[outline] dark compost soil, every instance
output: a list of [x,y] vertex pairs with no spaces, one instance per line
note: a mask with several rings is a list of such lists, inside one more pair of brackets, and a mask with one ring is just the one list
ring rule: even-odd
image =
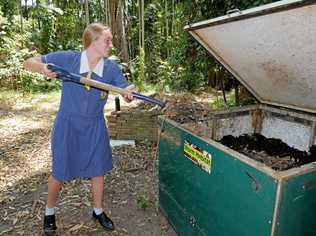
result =
[[238,137],[234,137],[230,135],[224,136],[220,141],[223,145],[227,146],[232,149],[244,154],[249,157],[263,163],[268,166],[275,170],[281,171],[300,166],[309,163],[316,161],[316,147],[315,145],[310,148],[309,152],[301,151],[289,146],[283,142],[279,139],[271,138],[267,138],[260,134],[249,135],[245,134]]

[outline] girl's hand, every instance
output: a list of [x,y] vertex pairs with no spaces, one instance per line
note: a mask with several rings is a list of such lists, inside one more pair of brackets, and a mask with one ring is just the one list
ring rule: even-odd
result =
[[129,94],[123,95],[123,99],[127,102],[129,103],[130,102],[134,99],[131,93],[134,92],[137,92],[136,87],[133,85],[129,85],[126,89],[130,92]]
[[57,73],[52,71],[48,69],[46,64],[43,64],[43,68],[41,72],[41,74],[42,74],[47,77],[55,78],[57,77]]

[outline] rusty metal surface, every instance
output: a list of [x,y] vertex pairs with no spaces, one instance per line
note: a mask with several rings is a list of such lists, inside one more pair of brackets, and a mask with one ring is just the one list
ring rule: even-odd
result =
[[[264,8],[266,14],[255,16],[249,11],[241,19],[240,17],[235,20],[217,24],[206,22],[203,28],[203,23],[194,28],[187,27],[190,33],[220,62],[263,103],[278,105],[316,113],[316,10],[316,1],[308,1],[310,4],[284,10],[278,12],[274,11],[270,14],[267,13],[268,7]],[[302,2],[300,1],[280,1],[279,5],[283,2],[289,5],[289,2]],[[242,16],[243,13],[234,13]],[[224,21],[222,16],[219,20]],[[251,17],[247,18],[248,13]]]

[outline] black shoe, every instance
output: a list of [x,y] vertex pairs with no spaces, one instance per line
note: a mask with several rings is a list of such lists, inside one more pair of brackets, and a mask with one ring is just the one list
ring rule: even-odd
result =
[[45,235],[53,235],[55,232],[57,228],[56,226],[55,219],[55,215],[50,215],[46,216],[45,214],[44,218],[44,222],[43,229]]
[[114,224],[110,218],[103,212],[100,214],[98,215],[97,216],[93,210],[93,218],[99,221],[99,223],[103,226],[105,230],[109,231],[113,231],[115,229]]

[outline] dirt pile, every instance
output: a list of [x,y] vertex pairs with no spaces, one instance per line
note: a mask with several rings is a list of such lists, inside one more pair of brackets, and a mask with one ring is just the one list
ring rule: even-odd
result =
[[190,123],[200,123],[210,119],[210,117],[212,110],[207,102],[198,101],[194,96],[186,95],[188,96],[179,96],[181,95],[175,96],[154,94],[149,97],[151,97],[166,102],[166,106],[163,109],[157,106],[149,103],[141,102],[136,107],[132,107],[123,110],[128,111],[134,112],[141,111],[157,111],[157,114],[165,115],[168,118],[177,122],[181,124]]

